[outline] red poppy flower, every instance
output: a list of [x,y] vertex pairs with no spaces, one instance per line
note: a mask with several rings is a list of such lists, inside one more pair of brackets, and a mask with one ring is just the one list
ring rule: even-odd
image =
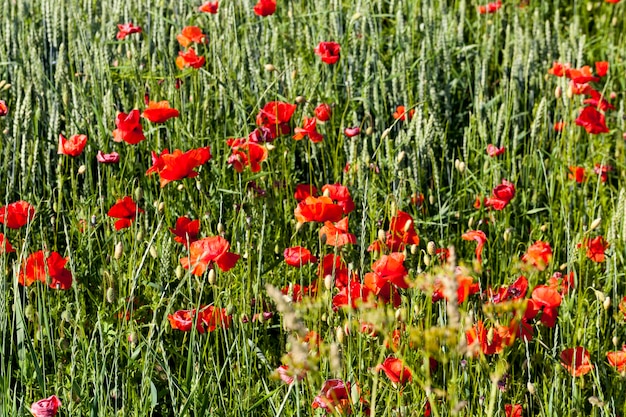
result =
[[401,360],[393,357],[389,357],[384,360],[384,362],[376,367],[376,371],[382,370],[390,380],[394,384],[404,385],[408,382],[412,381],[412,374],[409,368],[404,365]]
[[534,319],[540,310],[542,313],[540,320],[547,327],[555,327],[558,316],[558,309],[562,301],[562,297],[557,290],[545,285],[538,285],[533,291],[530,299],[527,304],[527,308],[523,319],[529,320]]
[[96,156],[97,161],[100,163],[109,164],[118,163],[120,158],[119,154],[117,152],[113,152],[108,154],[103,153],[100,149]]
[[491,157],[495,157],[501,155],[505,152],[506,148],[504,147],[498,148],[494,145],[492,144],[488,144],[486,150],[487,154]]
[[182,47],[188,47],[192,43],[204,43],[206,39],[205,35],[199,27],[195,26],[186,26],[182,31],[176,38],[179,43]]
[[581,112],[576,120],[576,124],[585,128],[588,133],[593,134],[608,133],[609,131],[605,123],[605,116],[601,113],[593,106],[586,106]]
[[317,119],[321,122],[325,122],[329,120],[330,120],[332,114],[332,110],[330,106],[328,104],[322,103],[315,108],[314,112]]
[[498,1],[486,4],[487,5],[481,5],[477,7],[477,10],[479,14],[487,14],[494,13],[502,7],[502,2],[498,0]]
[[18,278],[18,283],[24,286],[30,286],[36,281],[47,283],[46,277],[50,278],[49,287],[55,289],[61,289],[66,290],[70,288],[72,284],[72,277],[71,273],[65,266],[68,260],[56,252],[51,252],[47,258],[42,250],[40,250],[28,256],[24,264],[20,270]]
[[274,14],[276,10],[276,0],[259,0],[253,9],[254,13],[259,16],[264,17]]
[[179,55],[176,59],[176,66],[181,70],[190,67],[195,69],[199,69],[205,64],[206,60],[203,56],[198,56],[194,48],[190,48],[186,51],[179,51]]
[[294,128],[296,133],[293,137],[294,140],[300,140],[308,136],[312,143],[318,143],[323,141],[323,135],[316,131],[316,127],[317,119],[314,117],[309,118],[305,117],[303,122],[303,126]]
[[341,221],[334,223],[327,220],[324,225],[320,230],[319,234],[321,239],[328,245],[338,247],[348,244],[356,244],[356,236],[348,232],[348,218],[344,217]]
[[418,245],[420,241],[419,237],[416,232],[414,226],[414,221],[411,215],[398,209],[396,216],[391,218],[389,231],[387,234],[385,243],[388,249],[393,252],[403,251],[407,245]]
[[614,170],[612,166],[596,164],[594,166],[594,172],[598,175],[600,175],[600,178],[603,183],[607,181],[608,177],[608,173]]
[[86,146],[87,140],[87,136],[83,134],[79,135],[74,135],[68,140],[61,134],[59,135],[58,152],[56,153],[70,156],[75,157],[81,154]]
[[[457,291],[456,295],[458,304],[463,304],[468,297],[477,293],[480,291],[480,287],[479,283],[473,281],[473,278],[456,272],[455,277],[457,285]],[[436,279],[433,286],[432,302],[434,303],[444,299],[450,301],[448,295],[452,294],[446,294],[446,289],[443,283],[438,279]]]
[[526,253],[522,256],[521,260],[526,263],[532,265],[540,271],[546,270],[545,269],[552,258],[552,250],[549,243],[541,241],[537,241],[529,247]]
[[113,140],[116,142],[120,142],[124,141],[132,145],[139,143],[145,139],[140,121],[140,115],[139,110],[135,109],[128,113],[119,112],[116,118],[116,128],[113,132]]
[[199,11],[211,14],[217,14],[218,10],[219,2],[217,1],[211,2],[213,1],[207,1],[199,7]]
[[124,39],[126,36],[135,33],[140,33],[142,32],[142,28],[138,26],[133,26],[135,25],[131,22],[123,24],[118,24],[117,26],[119,31],[118,32],[116,36],[117,39],[120,40]]
[[400,252],[395,252],[388,255],[383,255],[376,261],[372,265],[372,270],[380,275],[381,278],[390,282],[397,287],[405,289],[409,287],[409,285],[405,278],[409,275],[404,265],[405,255]]
[[341,290],[348,285],[349,281],[357,279],[354,273],[350,276],[346,263],[343,261],[339,255],[335,255],[331,253],[325,256],[320,263],[318,269],[318,276],[323,279],[327,276],[334,278],[335,286],[336,287]]
[[482,261],[482,253],[484,246],[487,242],[487,238],[484,232],[479,230],[472,230],[465,233],[461,236],[463,240],[469,240],[467,241],[473,240],[477,242],[477,246],[475,250],[476,257],[478,262],[481,263]]
[[488,330],[485,327],[482,321],[478,321],[476,325],[466,332],[466,337],[468,346],[480,351],[485,355],[492,355],[501,353],[506,345],[506,341],[498,331],[493,327]]
[[60,400],[55,394],[45,399],[42,399],[33,403],[30,408],[30,412],[36,417],[53,417],[58,413],[58,408],[62,405]]
[[314,399],[312,406],[315,410],[317,408],[322,408],[328,413],[333,413],[336,411],[340,414],[349,413],[351,409],[350,400],[350,383],[344,383],[344,381],[340,379],[330,379],[325,381],[319,394]]
[[165,148],[158,157],[153,151],[152,156],[153,166],[146,171],[146,175],[150,175],[155,172],[159,173],[161,189],[170,182],[183,179],[196,177],[199,173],[193,170],[209,161],[211,158],[210,148],[208,147],[194,149],[184,152],[178,149],[171,153]]
[[556,61],[554,61],[553,64],[552,69],[551,67],[548,71],[549,74],[554,75],[558,77],[562,77],[565,76],[565,73],[567,69],[569,69],[570,65],[568,64],[563,64]]
[[283,294],[290,296],[293,302],[298,302],[302,301],[303,296],[307,296],[311,297],[315,295],[317,291],[317,281],[313,280],[309,286],[302,286],[299,284],[290,284],[285,287],[281,290]]
[[594,367],[590,360],[590,353],[583,347],[577,347],[575,348],[569,348],[562,351],[560,355],[561,363],[571,375],[575,377],[582,376],[590,372]]
[[8,113],[8,108],[5,101],[4,100],[0,100],[0,117],[5,117]]
[[378,299],[382,301],[386,304],[392,303],[395,309],[401,305],[401,296],[396,286],[395,286],[389,281],[385,279],[377,272],[368,272],[363,279],[363,285],[374,293]]
[[294,198],[299,202],[304,200],[305,199],[310,196],[317,196],[317,191],[316,187],[309,184],[299,184],[296,186],[296,190],[294,194]]
[[171,118],[179,117],[180,112],[176,109],[170,107],[168,101],[163,101],[157,102],[149,101],[148,107],[144,111],[141,116],[154,123],[163,123]]
[[414,117],[415,109],[410,109],[407,114],[405,106],[399,105],[396,109],[392,116],[393,116],[394,119],[399,120],[406,121],[408,116],[408,120],[410,120]]
[[138,213],[143,213],[144,211],[137,206],[130,196],[126,196],[117,201],[109,210],[106,214],[110,217],[119,219],[114,224],[116,230],[119,230],[130,227],[133,221]]
[[240,257],[239,255],[229,252],[230,243],[218,235],[213,237],[207,237],[196,241],[190,244],[189,251],[189,257],[181,258],[180,261],[184,269],[190,269],[191,273],[197,276],[201,276],[206,270],[210,264],[214,263],[223,271],[228,271],[234,267]]
[[268,155],[268,151],[266,146],[257,143],[236,139],[227,141],[227,145],[231,146],[232,152],[227,161],[236,171],[241,173],[246,167],[250,167],[251,172],[259,172],[261,169],[261,163],[267,159]]
[[559,132],[563,131],[564,128],[566,124],[564,121],[558,121],[560,122],[556,122],[553,127],[554,131]]
[[617,351],[607,352],[607,359],[611,366],[618,369],[616,370],[621,373],[626,372],[626,345],[623,346],[621,351]]
[[605,3],[616,4],[620,2],[620,0],[605,0]]
[[505,407],[505,416],[508,417],[522,417],[523,415],[523,409],[521,404],[506,404]]
[[4,223],[6,227],[13,229],[18,229],[29,223],[34,217],[36,209],[27,202],[21,200],[0,208],[0,223]]
[[526,277],[520,276],[517,280],[508,287],[504,286],[500,288],[497,293],[493,294],[493,292],[490,288],[488,291],[488,298],[490,302],[494,303],[498,303],[506,301],[518,300],[525,297],[528,289],[528,281]]
[[348,214],[354,210],[355,206],[349,191],[347,187],[337,183],[335,184],[327,184],[322,187],[323,194],[327,196],[333,200],[338,205],[342,208],[344,214]]
[[177,219],[175,227],[168,230],[176,236],[174,239],[175,241],[184,245],[184,246],[188,246],[188,243],[192,243],[197,240],[198,234],[199,234],[200,222],[198,219],[192,220],[184,216],[182,216]]
[[211,332],[215,330],[219,327],[225,329],[229,328],[232,322],[232,316],[226,314],[226,310],[217,308],[213,306],[206,307],[202,307],[196,318],[196,309],[188,310],[181,310],[177,311],[173,314],[168,315],[168,319],[173,329],[180,330],[186,332],[191,331],[195,319],[196,322],[196,329],[200,334],[206,331]]
[[359,135],[361,131],[360,128],[361,127],[356,126],[355,127],[347,128],[344,129],[344,134],[348,137],[354,137]]
[[[599,263],[604,262],[605,258],[605,250],[609,247],[609,243],[601,236],[596,237],[592,239],[586,238],[583,242],[586,248],[586,255],[591,261]],[[581,247],[580,243],[577,247]]]
[[294,211],[294,216],[299,223],[312,222],[325,222],[327,221],[336,222],[342,219],[344,213],[342,207],[337,204],[333,203],[332,199],[324,196],[318,197],[309,196],[304,200],[300,202]]
[[568,175],[568,179],[573,180],[574,180],[578,183],[582,183],[584,182],[586,178],[585,173],[585,169],[584,167],[576,166],[570,166],[569,169],[570,173]]
[[3,233],[0,233],[0,253],[11,253],[15,252],[15,250],[10,243]]
[[351,281],[348,285],[343,287],[339,293],[333,297],[332,302],[333,307],[335,310],[341,307],[348,306],[353,309],[357,309],[362,304],[368,300],[373,293],[370,289],[366,287],[357,281]]
[[510,182],[504,179],[501,184],[495,187],[492,192],[492,197],[485,199],[484,203],[485,207],[490,207],[496,210],[503,210],[515,196],[515,186]]
[[288,134],[290,130],[289,125],[290,120],[297,107],[296,105],[284,102],[273,101],[266,104],[259,112],[256,117],[256,122],[257,126],[261,126],[269,129],[269,136],[270,140],[274,140],[280,135]]
[[340,57],[340,45],[335,42],[320,42],[315,49],[315,53],[320,56],[323,62],[327,64],[333,64],[337,63]]
[[286,263],[291,266],[298,267],[311,263],[317,262],[317,258],[306,248],[299,246],[294,247],[286,248],[283,255]]

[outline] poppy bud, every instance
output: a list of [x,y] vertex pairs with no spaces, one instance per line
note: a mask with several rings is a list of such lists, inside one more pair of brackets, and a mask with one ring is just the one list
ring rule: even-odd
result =
[[341,326],[337,326],[335,330],[336,339],[338,343],[343,344],[344,340],[344,332]]
[[275,149],[275,145],[274,145],[270,143],[266,143],[265,146],[268,151],[271,151]]
[[611,298],[607,297],[604,301],[603,304],[603,308],[606,310],[608,310],[611,304]]
[[370,126],[368,126],[365,131],[366,135],[371,136],[373,133],[373,128]]
[[503,239],[507,242],[510,241],[511,237],[511,230],[512,229],[508,228],[504,231]]
[[568,99],[572,99],[574,94],[573,93],[572,87],[570,86],[569,86],[566,92],[566,96]]
[[384,230],[380,229],[379,228],[377,235],[378,240],[382,242],[384,242],[386,239],[386,232]]
[[141,187],[137,187],[134,192],[135,200],[138,201],[142,199],[143,199],[143,194],[144,196],[143,190]]
[[390,212],[395,214],[397,211],[396,205],[394,200],[390,204]]
[[436,254],[436,245],[434,241],[429,241],[427,245],[427,253],[432,256]]
[[122,257],[123,251],[123,244],[120,240],[115,246],[114,255],[114,259],[118,260],[119,259]]
[[561,98],[562,94],[562,88],[559,86],[558,85],[555,89],[555,90],[554,94],[557,99]]
[[94,228],[96,225],[97,218],[96,215],[92,215],[91,218],[91,224]]
[[159,203],[157,208],[159,212],[162,212],[164,208],[165,205],[164,202],[161,202]]
[[214,269],[210,269],[208,275],[208,280],[209,284],[214,285],[215,285],[216,281],[216,274]]
[[404,320],[405,314],[403,309],[401,308],[400,308],[395,311],[395,319],[399,322],[405,321]]
[[155,259],[158,257],[157,251],[155,247],[156,246],[150,246],[149,252],[152,258]]
[[306,98],[303,96],[297,96],[295,100],[296,103],[298,104],[302,104],[306,103]]
[[11,88],[11,84],[10,83],[6,83],[2,89],[4,91],[5,91]]
[[389,134],[391,130],[391,128],[386,128],[388,129],[385,129],[381,135],[381,140],[385,139]]
[[135,345],[138,341],[138,337],[136,333],[134,332],[130,332],[128,335],[128,341],[131,345]]
[[326,289],[330,291],[332,289],[333,285],[333,279],[332,275],[329,274],[324,277],[324,285]]
[[274,65],[272,64],[265,64],[264,69],[269,72],[274,72],[276,69]]
[[61,317],[62,321],[69,323],[70,322],[72,317],[72,313],[68,310],[64,310],[61,314]]
[[418,246],[416,244],[412,244],[410,247],[410,251],[411,255],[416,255],[418,252]]
[[25,308],[24,311],[24,315],[26,319],[33,322],[36,316],[35,310],[32,304],[28,304]]
[[460,161],[457,168],[460,174],[464,172],[466,168],[466,164],[462,161]]
[[219,222],[217,226],[217,231],[219,234],[223,234],[225,230],[224,227],[223,223]]
[[619,338],[616,336],[615,335],[612,339],[612,341],[613,345],[617,347],[619,343]]
[[398,165],[399,164],[403,161],[404,157],[405,159],[406,153],[404,151],[402,151],[398,153],[396,161]]
[[143,239],[143,233],[140,229],[140,232],[139,230],[136,236],[137,241],[142,241]]
[[113,287],[109,287],[106,292],[106,299],[108,303],[112,304],[116,302],[118,298],[118,294],[116,289]]
[[544,224],[540,226],[540,230],[541,232],[545,232],[548,228],[548,225],[546,224]]
[[429,266],[430,264],[431,259],[429,255],[428,254],[424,254],[423,260],[425,265],[425,266]]
[[601,220],[603,220],[599,217],[592,222],[589,228],[590,232],[591,230],[595,230],[601,223]]
[[182,278],[184,273],[183,269],[181,265],[178,265],[175,270],[175,277],[176,275],[177,279],[181,279]]
[[534,395],[536,391],[533,383],[529,381],[527,384],[527,388],[529,393],[532,395]]
[[6,83],[6,80],[0,80],[0,91],[3,88]]
[[294,81],[297,76],[297,70],[293,70],[291,74],[292,81],[293,79]]
[[179,191],[183,191],[184,187],[184,185],[183,184],[179,184],[177,187],[178,192]]
[[432,205],[436,204],[435,203],[435,199],[434,195],[430,194],[429,197],[429,203]]
[[200,181],[196,181],[195,186],[196,184],[196,188],[198,191],[202,191],[203,187],[202,188],[202,183]]

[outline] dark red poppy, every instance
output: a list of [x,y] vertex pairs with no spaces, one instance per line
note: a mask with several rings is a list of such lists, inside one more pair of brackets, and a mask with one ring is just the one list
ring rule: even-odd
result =
[[70,156],[75,157],[79,155],[83,152],[87,142],[87,136],[83,134],[79,135],[72,135],[68,141],[62,134],[59,135],[58,152],[56,153]]
[[508,286],[503,286],[495,293],[490,288],[487,292],[488,298],[490,302],[494,303],[498,303],[506,301],[518,300],[525,297],[528,289],[528,281],[526,277],[520,276],[515,282]]
[[344,134],[348,137],[354,137],[359,135],[361,131],[360,127],[356,126],[355,127],[345,128],[344,130]]
[[189,249],[189,256],[180,259],[181,264],[185,269],[189,269],[191,273],[197,276],[201,276],[211,264],[215,263],[222,271],[227,271],[233,268],[241,256],[230,252],[230,243],[220,236],[213,236],[204,238],[191,243]]
[[200,223],[200,219],[192,220],[184,216],[182,216],[177,219],[175,227],[168,230],[176,236],[174,239],[175,241],[184,245],[185,246],[196,241],[199,233]]
[[490,3],[483,5],[477,6],[477,10],[479,14],[487,14],[494,13],[499,10],[502,6],[502,2],[498,0],[498,1]]
[[96,156],[96,158],[99,163],[110,164],[118,163],[120,159],[119,153],[115,152],[114,152],[106,154],[99,150]]
[[315,186],[308,184],[298,184],[296,187],[295,194],[294,192],[294,197],[298,202],[302,201],[308,197],[311,196],[317,196],[317,190]]
[[484,203],[485,207],[490,207],[496,210],[503,210],[515,196],[515,186],[510,182],[505,179],[503,179],[501,184],[495,187],[492,192],[492,197],[485,199]]
[[314,399],[312,406],[314,409],[318,408],[322,408],[328,413],[334,413],[336,410],[338,414],[347,414],[351,412],[350,397],[350,383],[344,383],[344,381],[340,379],[330,379],[325,381],[319,394]]
[[117,24],[118,30],[116,37],[119,41],[120,40],[124,39],[126,36],[135,33],[140,33],[142,32],[142,28],[138,26],[133,26],[135,25],[131,22],[123,24]]
[[479,230],[472,230],[465,233],[461,236],[463,240],[467,240],[469,241],[473,240],[477,242],[477,245],[475,251],[476,257],[478,262],[481,263],[482,261],[482,254],[483,248],[487,241],[487,237],[486,237],[485,233]]
[[116,142],[120,142],[124,141],[132,145],[134,145],[146,139],[145,138],[140,121],[140,114],[139,110],[135,109],[128,113],[119,112],[116,118],[116,128],[113,132],[113,140]]
[[184,152],[178,149],[171,153],[166,149],[162,151],[160,156],[153,152],[152,155],[153,166],[146,171],[146,176],[155,173],[159,173],[161,189],[170,182],[187,178],[194,178],[199,174],[194,169],[209,161],[211,158],[210,148],[208,147],[194,149]]
[[253,9],[254,13],[259,16],[265,17],[274,14],[276,10],[276,0],[259,0]]
[[311,263],[317,262],[317,258],[306,248],[299,246],[294,247],[286,248],[283,255],[286,263],[291,266],[298,267]]
[[487,154],[491,157],[495,157],[504,154],[504,153],[506,149],[505,147],[501,147],[499,148],[492,144],[488,144],[486,150]]
[[395,111],[392,115],[394,119],[399,120],[406,121],[407,119],[410,120],[414,117],[415,109],[410,109],[407,113],[405,106],[401,105],[397,107]]
[[8,108],[5,101],[4,100],[0,100],[0,117],[5,117],[8,113]]
[[212,14],[217,14],[218,12],[219,2],[217,1],[207,1],[199,7],[199,11],[202,12]]
[[540,271],[546,270],[545,269],[552,258],[552,250],[549,243],[541,241],[537,241],[529,247],[526,253],[522,256],[521,260],[526,263],[532,265]]
[[575,377],[582,376],[590,372],[594,367],[590,360],[590,353],[583,347],[577,347],[575,348],[569,348],[562,351],[560,355],[561,363],[571,375]]
[[195,26],[186,26],[182,31],[176,38],[180,45],[185,48],[189,46],[192,43],[204,43],[206,39],[206,36],[199,27]]
[[198,56],[194,48],[190,48],[186,51],[179,51],[179,55],[176,59],[176,66],[181,70],[191,67],[191,68],[198,69],[204,65],[206,61],[205,57],[201,56]]
[[133,221],[138,213],[143,213],[144,211],[137,206],[130,196],[126,196],[117,201],[109,210],[106,214],[110,217],[119,219],[114,224],[116,230],[119,230],[130,227]]
[[601,113],[593,106],[585,106],[576,120],[576,124],[585,128],[588,133],[593,134],[608,133],[609,131],[605,123],[605,116]]
[[294,128],[296,133],[293,137],[294,140],[300,140],[307,136],[313,143],[318,143],[323,141],[323,135],[318,132],[316,129],[317,118],[313,117],[309,118],[305,117],[303,122],[303,126]]
[[10,243],[3,233],[0,233],[0,253],[11,253],[15,252],[15,250]]
[[315,49],[315,53],[320,56],[322,61],[327,64],[333,64],[337,63],[340,57],[340,45],[335,42],[320,42]]
[[4,223],[6,227],[13,229],[18,229],[26,225],[34,218],[35,210],[28,202],[21,200],[0,208],[0,223]]
[[314,112],[317,119],[321,122],[325,122],[331,119],[332,111],[331,106],[325,103],[321,103],[315,108]]
[[349,282],[359,278],[353,273],[350,275],[346,264],[339,255],[335,255],[331,253],[323,257],[318,268],[318,276],[323,279],[330,275],[334,280],[335,287],[341,290],[349,284]]
[[356,244],[356,236],[348,232],[348,217],[344,217],[343,219],[333,224],[333,222],[327,221],[321,229],[319,233],[320,237],[327,245],[339,247],[349,244]]
[[391,357],[387,357],[384,362],[376,367],[376,371],[380,371],[382,370],[392,383],[402,385],[412,381],[412,374],[409,368],[405,366],[401,360],[397,358]]
[[55,394],[47,398],[39,400],[35,402],[31,405],[30,410],[34,417],[53,417],[57,415],[58,409],[62,405],[60,400]]
[[64,258],[58,253],[53,251],[46,257],[43,251],[40,250],[28,256],[19,272],[18,283],[25,286],[29,286],[38,280],[46,285],[48,276],[50,278],[49,287],[55,289],[61,289],[66,290],[70,288],[72,284],[72,277],[71,272],[65,266],[68,260]]
[[568,170],[569,168],[570,173],[568,173],[568,179],[573,180],[574,180],[579,184],[584,182],[586,178],[585,173],[585,169],[584,167],[576,166],[569,166]]
[[179,112],[177,109],[171,108],[168,101],[163,101],[157,102],[149,101],[148,107],[144,111],[141,116],[153,123],[163,123],[169,119],[179,117]]
[[290,131],[289,123],[293,114],[297,107],[295,104],[277,101],[273,101],[266,104],[259,112],[256,117],[256,125],[269,129],[269,137],[272,141],[280,135],[288,134]]
[[323,196],[317,197],[310,196],[300,202],[294,211],[294,216],[299,223],[312,222],[327,222],[325,221],[337,222],[342,218],[344,213],[342,207],[334,203],[331,198]]

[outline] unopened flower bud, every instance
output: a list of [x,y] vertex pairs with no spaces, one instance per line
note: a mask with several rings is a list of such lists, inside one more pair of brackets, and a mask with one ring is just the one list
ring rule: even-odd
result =
[[160,202],[158,205],[158,208],[157,208],[159,212],[162,212],[164,208],[165,204],[164,202]]
[[410,251],[411,255],[416,255],[418,252],[418,246],[414,244],[413,243],[410,247]]
[[554,94],[557,99],[561,98],[562,94],[562,88],[559,86],[558,85],[555,89],[555,90]]
[[344,336],[345,334],[342,327],[341,326],[337,326],[335,330],[336,339],[338,343],[343,344],[344,340]]
[[430,257],[428,254],[424,254],[423,259],[425,265],[428,266],[430,265],[431,258]]
[[135,200],[138,201],[143,199],[144,193],[142,188],[141,187],[137,187],[134,192]]
[[403,160],[405,158],[406,154],[404,151],[402,151],[398,153],[396,160],[397,164],[400,164]]
[[466,164],[462,161],[460,161],[457,168],[460,174],[464,172],[466,168]]
[[268,151],[271,151],[275,149],[276,148],[275,145],[274,145],[270,143],[266,143],[265,146]]
[[154,245],[152,245],[151,247],[150,245],[149,253],[153,259],[155,259],[159,256],[158,255],[157,251]]
[[177,266],[175,269],[175,276],[178,278],[176,279],[180,279],[183,277],[184,273],[183,267],[181,265],[177,265]]
[[509,242],[511,238],[511,230],[512,229],[509,228],[505,229],[503,236],[504,241]]
[[267,63],[269,64],[265,64],[264,69],[269,72],[274,72],[276,70],[275,65]]
[[225,230],[223,223],[219,222],[217,226],[217,231],[219,234],[223,234]]
[[430,194],[429,197],[429,201],[430,205],[434,205],[435,203],[435,198],[433,194]]
[[589,227],[589,231],[594,230],[601,224],[602,219],[599,217],[593,221]]
[[381,140],[385,139],[390,133],[391,132],[391,128],[388,128],[384,130],[381,135]]
[[144,236],[142,231],[140,229],[137,233],[136,238],[138,242],[142,241]]
[[209,284],[214,285],[215,285],[216,281],[216,273],[214,269],[210,269],[208,275],[208,280]]
[[528,392],[532,395],[534,395],[536,391],[533,383],[529,381],[527,384],[527,388]]
[[603,303],[603,308],[606,310],[608,310],[611,304],[611,299],[610,297],[606,297]]
[[381,229],[379,229],[377,235],[378,240],[382,242],[384,242],[386,239],[386,234],[385,230]]
[[106,299],[108,303],[112,304],[116,302],[118,298],[118,294],[117,290],[113,287],[109,287],[106,292]]
[[83,163],[82,165],[80,165],[77,172],[78,172],[78,175],[83,175],[86,171],[86,167]]
[[178,191],[183,191],[184,187],[184,183],[183,185],[182,183],[178,185],[177,188]]
[[114,253],[114,259],[118,260],[119,259],[122,257],[123,251],[123,244],[120,240],[115,246]]
[[329,274],[324,277],[324,285],[326,289],[330,291],[332,289],[333,285],[333,279],[332,275]]
[[365,131],[365,134],[369,136],[371,136],[372,135],[374,130],[372,126],[368,126]]
[[434,241],[429,241],[427,245],[427,253],[432,256],[436,254],[436,245]]
[[295,101],[297,104],[301,104],[306,103],[306,98],[303,96],[297,96],[295,100]]
[[619,344],[619,338],[616,336],[615,335],[612,339],[612,341],[613,345],[617,347]]

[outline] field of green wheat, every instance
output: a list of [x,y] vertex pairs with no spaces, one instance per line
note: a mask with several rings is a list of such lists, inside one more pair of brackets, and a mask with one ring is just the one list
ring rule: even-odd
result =
[[626,2],[618,0],[315,0],[32,0],[0,0],[0,416],[330,416],[613,417],[626,415],[626,113]]

